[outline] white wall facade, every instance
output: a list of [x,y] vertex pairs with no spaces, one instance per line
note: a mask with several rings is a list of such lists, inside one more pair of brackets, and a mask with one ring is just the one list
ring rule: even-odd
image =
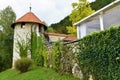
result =
[[77,38],[80,39],[80,26],[77,26]]

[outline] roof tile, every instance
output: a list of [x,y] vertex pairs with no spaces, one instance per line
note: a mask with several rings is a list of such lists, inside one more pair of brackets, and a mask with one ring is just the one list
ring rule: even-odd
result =
[[17,20],[16,22],[34,22],[42,24],[44,24],[34,13],[30,12],[27,13]]
[[27,13],[20,18],[14,22],[14,23],[10,26],[14,28],[14,26],[16,23],[27,22],[31,22],[40,24],[44,25],[45,31],[47,28],[44,24],[34,13],[30,12],[29,12]]

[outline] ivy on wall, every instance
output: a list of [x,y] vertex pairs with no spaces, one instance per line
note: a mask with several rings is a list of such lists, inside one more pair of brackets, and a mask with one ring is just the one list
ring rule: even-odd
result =
[[120,78],[120,27],[111,27],[111,28],[105,31],[101,31],[85,37],[79,41],[79,49],[80,47],[79,54],[79,64],[82,70],[84,78],[84,80],[88,80],[89,75],[91,74],[94,80],[119,80]]

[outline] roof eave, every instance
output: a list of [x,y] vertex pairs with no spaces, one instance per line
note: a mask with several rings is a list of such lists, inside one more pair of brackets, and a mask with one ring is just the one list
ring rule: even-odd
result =
[[[25,22],[28,23],[36,23],[44,26],[44,30],[46,31],[47,30],[47,26],[43,24],[41,24],[37,22]],[[14,22],[11,26],[14,30],[15,25],[19,23],[23,23],[21,22]]]

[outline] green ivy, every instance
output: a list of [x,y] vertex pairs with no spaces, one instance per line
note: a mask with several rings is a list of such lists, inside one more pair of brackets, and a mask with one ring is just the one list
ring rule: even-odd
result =
[[89,35],[85,37],[79,41],[79,49],[80,47],[79,54],[79,64],[82,70],[84,76],[84,80],[88,80],[88,78],[90,74],[92,75],[94,80],[119,80],[120,78],[120,27],[111,27],[110,29],[103,31],[98,32],[91,35]]

